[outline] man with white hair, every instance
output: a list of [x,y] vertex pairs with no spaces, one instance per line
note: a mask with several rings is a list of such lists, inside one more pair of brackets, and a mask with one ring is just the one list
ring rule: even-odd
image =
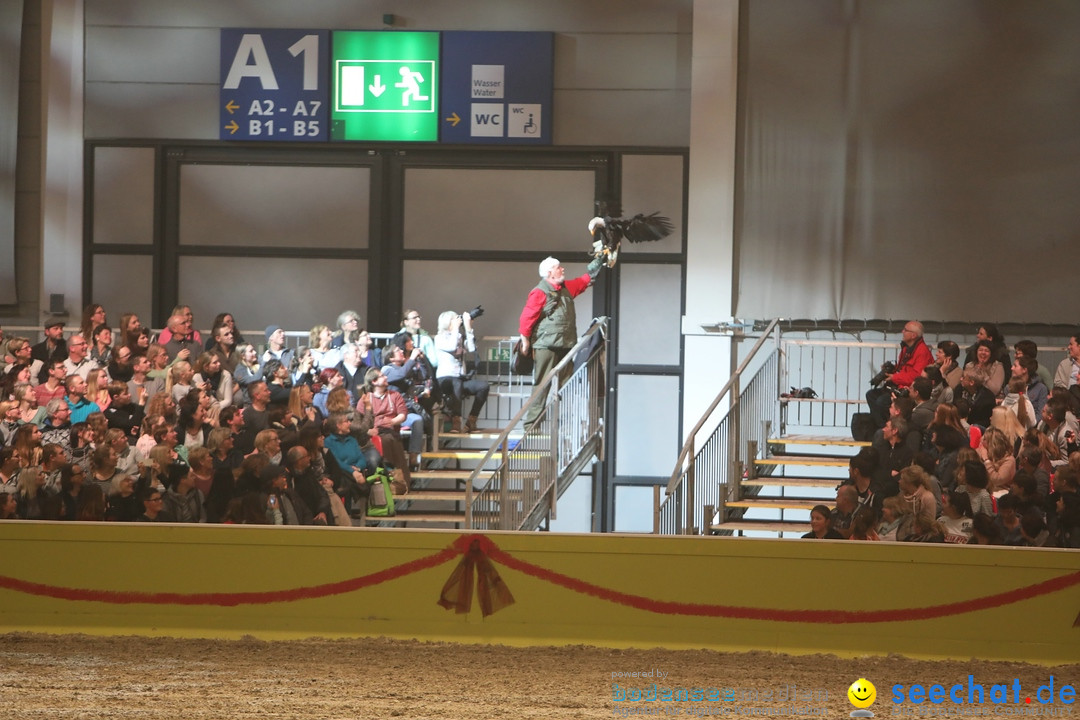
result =
[[[603,265],[602,260],[594,259],[589,265],[586,273],[579,277],[567,280],[564,269],[559,260],[550,256],[539,264],[540,283],[530,292],[519,321],[519,330],[521,337],[521,353],[528,354],[531,350],[534,357],[534,383],[539,383],[572,348],[578,340],[574,299],[590,286]],[[526,426],[533,424],[543,407],[537,405],[529,410],[524,419]],[[567,380],[573,369],[568,364],[560,374],[560,384]]]

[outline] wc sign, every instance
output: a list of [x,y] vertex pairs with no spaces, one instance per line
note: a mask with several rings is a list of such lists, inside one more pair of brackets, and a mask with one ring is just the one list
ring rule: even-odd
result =
[[551,33],[535,32],[443,32],[442,116],[440,126],[440,141],[455,143],[524,144],[552,144],[551,105],[553,78],[553,37]]

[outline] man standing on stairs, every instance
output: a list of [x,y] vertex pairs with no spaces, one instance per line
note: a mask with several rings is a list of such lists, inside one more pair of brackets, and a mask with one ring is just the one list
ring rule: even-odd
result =
[[893,373],[884,376],[884,384],[868,391],[866,397],[876,430],[883,428],[889,417],[889,408],[891,404],[893,391],[909,387],[927,365],[933,361],[932,354],[923,339],[923,325],[917,321],[909,321],[903,329],[901,347]]
[[[556,258],[548,257],[539,264],[540,283],[530,292],[519,321],[519,330],[521,337],[521,352],[528,355],[531,351],[534,357],[534,385],[539,384],[576,343],[578,338],[574,298],[584,292],[593,282],[604,264],[600,258],[595,259],[588,265],[586,273],[577,278],[566,280],[564,267]],[[534,423],[543,408],[542,403],[531,407],[523,420],[527,427]],[[572,367],[568,365],[560,372],[559,385],[567,380],[572,372]]]

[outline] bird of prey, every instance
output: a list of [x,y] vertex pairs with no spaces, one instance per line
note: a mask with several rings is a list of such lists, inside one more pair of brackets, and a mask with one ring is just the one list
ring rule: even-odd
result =
[[632,243],[649,242],[657,241],[671,234],[674,228],[669,218],[655,212],[648,215],[640,213],[628,218],[597,215],[589,223],[588,228],[594,239],[591,255],[596,258],[600,258],[608,268],[615,267],[622,240],[625,239]]

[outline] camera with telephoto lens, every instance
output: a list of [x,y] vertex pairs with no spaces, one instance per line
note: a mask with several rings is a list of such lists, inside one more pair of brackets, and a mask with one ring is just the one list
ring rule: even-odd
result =
[[463,314],[468,314],[472,320],[474,320],[483,315],[485,311],[480,304],[473,309],[468,311]]
[[878,387],[884,382],[887,376],[893,374],[896,369],[894,362],[887,361],[881,365],[881,369],[870,381],[870,385],[873,387]]

